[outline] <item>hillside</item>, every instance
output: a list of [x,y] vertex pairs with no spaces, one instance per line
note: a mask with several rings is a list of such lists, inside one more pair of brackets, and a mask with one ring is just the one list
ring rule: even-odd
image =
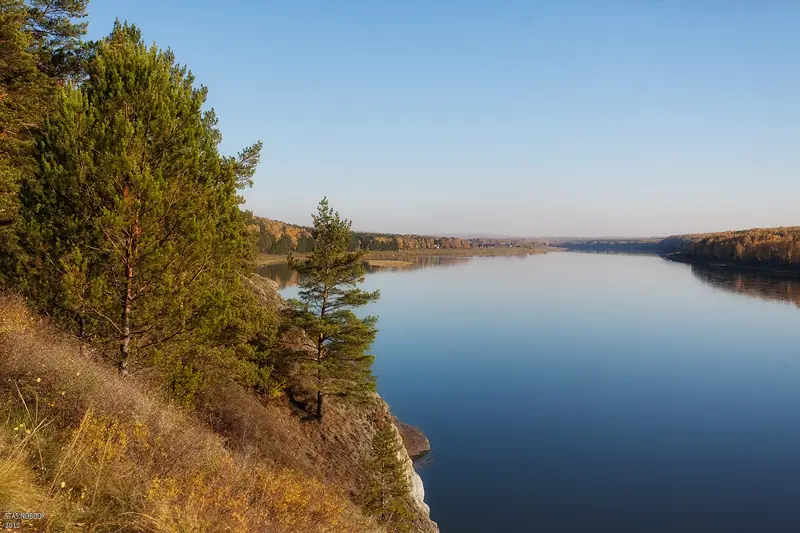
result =
[[[207,104],[208,92],[170,50],[146,43],[138,26],[117,21],[108,37],[84,42],[86,2],[58,2],[47,8],[14,0],[0,10],[4,62],[16,75],[0,75],[0,197],[0,414],[0,508],[29,518],[18,525],[35,531],[152,532],[433,532],[423,490],[387,405],[377,394],[370,350],[377,333],[377,318],[356,316],[354,310],[380,298],[379,291],[360,291],[364,270],[363,253],[350,251],[350,224],[322,199],[315,222],[313,251],[305,261],[291,263],[315,288],[289,304],[281,300],[273,284],[250,273],[255,257],[249,215],[241,210],[242,190],[252,185],[262,146],[257,140],[231,156],[220,151],[219,120]],[[277,243],[303,244],[303,232],[282,227]]]
[[[324,425],[303,421],[284,395],[264,403],[234,383],[220,380],[203,392],[194,410],[186,411],[167,398],[146,371],[123,379],[92,345],[83,344],[30,310],[21,297],[7,293],[0,296],[0,402],[5,419],[0,428],[0,506],[7,510],[44,513],[46,518],[23,523],[32,531],[220,531],[292,533],[299,532],[388,532],[358,507],[369,479],[368,462],[371,441],[375,432],[374,413],[389,409],[378,397],[370,410],[331,401]],[[421,504],[414,511],[413,532],[437,531]],[[262,298],[279,301],[269,284],[255,278]],[[411,483],[416,483],[408,454],[401,454]]]

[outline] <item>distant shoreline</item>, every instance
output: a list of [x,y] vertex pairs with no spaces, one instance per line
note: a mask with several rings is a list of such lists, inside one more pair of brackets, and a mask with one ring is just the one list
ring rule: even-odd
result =
[[689,264],[697,264],[721,269],[732,270],[743,270],[751,272],[757,272],[794,278],[800,278],[800,266],[786,266],[757,263],[748,263],[732,261],[722,261],[705,259],[688,256],[683,252],[674,252],[662,254],[664,258],[671,261]]
[[[366,261],[403,261],[403,257],[434,257],[438,256],[457,257],[488,257],[519,256],[543,254],[554,250],[545,248],[498,247],[494,248],[473,248],[451,249],[418,249],[394,251],[369,251],[365,256]],[[287,254],[260,254],[255,261],[255,266],[263,266],[287,263]],[[303,253],[293,253],[292,255],[299,259],[306,258],[309,254]]]

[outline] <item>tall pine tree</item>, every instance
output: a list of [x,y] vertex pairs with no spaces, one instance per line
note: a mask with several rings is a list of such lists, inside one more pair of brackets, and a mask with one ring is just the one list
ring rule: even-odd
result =
[[316,418],[321,421],[324,414],[323,404],[325,396],[332,395],[362,398],[375,387],[371,366],[374,357],[366,353],[375,339],[377,317],[358,318],[352,310],[380,299],[379,291],[364,292],[357,286],[364,281],[363,251],[348,251],[351,240],[351,223],[332,210],[326,198],[322,199],[313,218],[314,247],[308,259],[301,261],[289,256],[289,265],[300,274],[299,300],[293,302],[297,324],[305,330],[313,342],[311,356],[303,358],[312,385],[316,393]]
[[81,40],[86,26],[73,20],[85,16],[86,0],[0,0],[0,274],[8,276],[17,265],[15,260],[21,251],[17,248],[18,194],[21,182],[30,177],[37,167],[34,156],[35,140],[46,114],[53,108],[57,85],[79,74],[81,67],[80,59],[86,50]]
[[138,28],[117,23],[110,37],[99,43],[80,89],[63,88],[59,108],[48,121],[40,147],[41,161],[38,179],[31,180],[22,191],[25,247],[30,259],[28,266],[29,292],[47,309],[60,309],[60,314],[97,338],[117,343],[117,360],[121,374],[127,374],[131,355],[138,350],[156,350],[171,342],[177,342],[191,332],[194,340],[223,320],[231,300],[229,289],[237,284],[252,251],[239,207],[238,189],[249,183],[258,160],[260,143],[244,150],[238,158],[222,157],[217,149],[221,138],[213,111],[203,112],[207,89],[194,87],[194,78],[185,67],[177,65],[171,52],[143,45]]

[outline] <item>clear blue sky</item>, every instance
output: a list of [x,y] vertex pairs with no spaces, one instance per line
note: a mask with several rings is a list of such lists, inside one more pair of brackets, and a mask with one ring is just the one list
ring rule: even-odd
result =
[[260,138],[266,145],[254,188],[246,193],[248,210],[272,218],[304,224],[323,195],[359,229],[398,232],[534,235],[647,235],[800,224],[800,2],[790,0],[492,1],[283,1],[131,0],[123,2],[92,0],[90,7],[90,38],[108,34],[116,17],[140,25],[146,41],[171,48],[210,91],[209,103],[219,113],[224,151],[233,152]]

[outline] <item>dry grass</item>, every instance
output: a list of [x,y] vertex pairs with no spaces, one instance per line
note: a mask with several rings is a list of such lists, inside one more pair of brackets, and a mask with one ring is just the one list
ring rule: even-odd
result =
[[[0,462],[0,478],[2,482],[0,486],[0,503],[3,509],[28,510],[35,510],[39,512],[44,512],[44,506],[47,498],[41,487],[36,484],[35,474],[22,460],[10,458],[2,458]],[[3,447],[0,453],[7,454],[7,448]],[[53,509],[50,505],[48,510]]]
[[[39,531],[256,532],[292,533],[296,532],[339,533],[382,531],[337,488],[331,488],[324,470],[315,477],[315,445],[304,444],[304,428],[284,408],[264,406],[242,391],[229,396],[245,401],[245,409],[234,417],[231,399],[198,413],[228,431],[217,435],[202,420],[179,409],[154,392],[144,380],[121,379],[112,368],[88,355],[81,355],[80,345],[31,313],[21,298],[0,294],[0,438],[0,508],[20,512],[45,512],[46,519],[30,526]],[[266,424],[253,417],[266,414],[271,417]]]

